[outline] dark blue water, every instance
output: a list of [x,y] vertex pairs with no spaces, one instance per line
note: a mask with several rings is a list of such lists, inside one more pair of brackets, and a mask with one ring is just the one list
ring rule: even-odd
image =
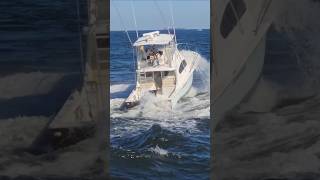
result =
[[[76,4],[75,0],[70,1],[58,0],[54,1],[46,0],[10,0],[10,1],[0,1],[0,72],[1,76],[22,73],[22,72],[31,73],[37,71],[45,73],[63,73],[64,77],[55,86],[51,91],[46,94],[36,95],[25,97],[23,95],[7,100],[0,99],[0,106],[2,110],[0,113],[1,118],[13,117],[19,115],[42,115],[49,116],[57,112],[61,107],[66,99],[73,90],[75,88],[80,85],[82,78],[80,74],[81,68],[80,58],[79,33],[79,25],[83,26],[86,21],[86,4],[84,0],[80,0],[80,20],[78,20]],[[29,89],[28,84],[31,88],[34,82],[23,82],[23,74],[21,74],[21,79],[18,78],[16,83],[24,83],[24,88]],[[44,80],[47,77],[43,75]]]
[[[122,101],[127,97],[134,86],[134,66],[131,46],[124,32],[111,32],[110,42],[111,53],[110,73],[111,81],[111,98],[110,102],[111,114],[111,172],[112,177],[128,179],[209,179],[210,140],[209,129],[209,96],[208,89],[200,91],[199,89],[203,84],[203,78],[207,78],[210,69],[204,68],[195,73],[194,78],[193,88],[187,97],[182,99],[178,104],[176,110],[171,110],[165,105],[159,105],[159,101],[152,98],[127,112],[123,112],[118,109]],[[186,43],[191,45],[188,47],[202,55],[204,66],[208,66],[210,53],[210,43],[209,30],[176,30],[178,43]],[[135,32],[129,32],[134,42]],[[187,46],[181,46],[181,48],[187,48]]]
[[79,22],[82,26],[86,21],[86,1],[80,0],[80,21],[78,21],[76,2],[75,0],[68,1],[60,0],[51,1],[49,0],[12,0],[8,1],[0,1],[0,61],[2,65],[12,66],[15,64],[14,70],[23,67],[23,71],[32,70],[54,70],[56,71],[67,70],[80,71],[79,50],[79,30],[78,28]]

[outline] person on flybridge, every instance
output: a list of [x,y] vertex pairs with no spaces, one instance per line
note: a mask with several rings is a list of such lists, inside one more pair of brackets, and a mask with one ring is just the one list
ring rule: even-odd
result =
[[162,64],[164,60],[162,56],[163,55],[163,51],[159,50],[153,46],[149,48],[147,48],[146,52],[144,46],[140,46],[140,52],[142,55],[142,60],[146,61],[150,66],[156,66]]

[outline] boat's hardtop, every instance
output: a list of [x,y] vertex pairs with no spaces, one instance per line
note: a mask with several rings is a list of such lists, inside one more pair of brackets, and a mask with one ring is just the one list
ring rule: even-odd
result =
[[138,40],[132,45],[135,46],[153,45],[164,45],[168,44],[173,40],[174,36],[175,35],[169,34],[160,34],[159,31],[152,31],[154,32],[144,33],[142,37],[138,38]]

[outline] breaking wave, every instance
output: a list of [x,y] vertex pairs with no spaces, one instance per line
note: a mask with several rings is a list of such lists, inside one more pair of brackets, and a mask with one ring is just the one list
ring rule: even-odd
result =
[[131,85],[127,84],[114,84],[116,85],[111,85],[110,88],[110,94],[121,92],[126,91],[129,87]]

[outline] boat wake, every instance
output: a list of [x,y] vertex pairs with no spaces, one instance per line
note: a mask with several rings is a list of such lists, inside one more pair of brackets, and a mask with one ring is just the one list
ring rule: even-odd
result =
[[112,85],[110,88],[110,93],[112,94],[120,92],[126,91],[130,85],[128,84],[118,84],[116,85]]

